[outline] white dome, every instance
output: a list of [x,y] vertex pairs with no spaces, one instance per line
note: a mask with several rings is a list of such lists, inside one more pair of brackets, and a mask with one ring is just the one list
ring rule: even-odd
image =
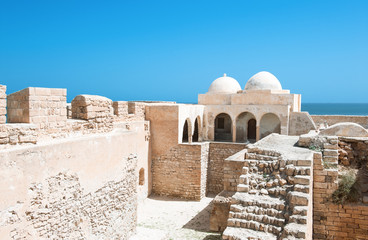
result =
[[216,80],[213,81],[208,90],[208,93],[219,93],[226,94],[237,93],[241,88],[240,84],[234,78],[226,76],[226,74],[223,75],[225,76],[216,79]]
[[266,71],[261,71],[253,76],[249,79],[245,86],[245,90],[282,90],[282,87],[278,79],[272,74]]

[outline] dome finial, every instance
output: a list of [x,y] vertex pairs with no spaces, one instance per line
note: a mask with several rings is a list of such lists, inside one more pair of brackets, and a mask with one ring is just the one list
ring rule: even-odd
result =
[[224,73],[224,77],[227,77],[226,73]]

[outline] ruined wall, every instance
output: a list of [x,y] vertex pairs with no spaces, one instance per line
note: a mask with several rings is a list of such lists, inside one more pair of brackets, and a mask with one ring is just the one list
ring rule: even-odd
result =
[[2,124],[6,123],[6,86],[4,85],[0,85],[0,124]]
[[292,112],[290,113],[289,122],[289,131],[288,135],[292,135],[299,136],[299,135],[308,133],[311,130],[316,130],[316,126],[308,112]]
[[148,163],[147,157],[148,145],[140,144],[144,139],[144,131],[132,132],[121,129],[101,135],[84,136],[66,140],[0,150],[0,191],[7,194],[1,195],[0,208],[0,235],[9,239],[20,239],[24,238],[33,239],[126,239],[134,232],[136,224],[138,173],[137,163],[141,161]]
[[207,192],[206,188],[207,170],[208,159],[209,143],[197,143],[195,144],[180,144],[170,149],[168,153],[152,159],[153,192],[157,194],[177,197],[196,200],[200,200]]
[[314,159],[314,178],[313,201],[314,199],[313,213],[314,223],[313,228],[314,232],[313,237],[315,239],[326,239],[330,238],[337,239],[366,239],[368,234],[368,224],[367,220],[368,216],[368,206],[365,204],[346,204],[342,205],[334,204],[331,200],[331,195],[338,187],[338,170],[334,168],[330,169],[323,168],[322,158]]
[[224,171],[225,159],[245,148],[246,144],[228,143],[216,143],[212,142],[210,144],[208,172],[208,192],[211,192],[217,194],[224,189],[224,185],[223,181],[224,177]]
[[321,124],[324,125],[327,123],[329,127],[330,126],[337,123],[344,122],[351,122],[359,124],[365,128],[368,128],[368,116],[356,116],[338,115],[310,115],[318,128]]
[[[314,159],[314,180],[313,197],[314,201],[313,212],[314,223],[313,228],[314,232],[313,239],[367,239],[368,231],[368,204],[364,197],[368,194],[367,178],[365,174],[367,157],[366,156],[368,149],[365,139],[359,139],[339,137],[326,137],[327,141],[323,143],[322,152],[319,157]],[[358,174],[359,188],[361,192],[363,201],[359,201],[355,203],[335,204],[332,200],[332,195],[339,186],[339,174],[344,174],[343,170],[348,170],[350,169],[356,169]]]

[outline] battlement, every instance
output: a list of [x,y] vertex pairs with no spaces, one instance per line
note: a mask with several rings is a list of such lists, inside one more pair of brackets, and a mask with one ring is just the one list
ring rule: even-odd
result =
[[0,145],[9,144],[13,145],[26,143],[36,144],[39,140],[51,139],[76,135],[112,131],[117,125],[113,123],[124,122],[145,121],[145,102],[134,102],[120,101],[114,102],[106,97],[94,95],[79,95],[74,98],[70,104],[67,103],[67,90],[59,88],[45,88],[31,87],[6,95],[6,86],[0,84]]

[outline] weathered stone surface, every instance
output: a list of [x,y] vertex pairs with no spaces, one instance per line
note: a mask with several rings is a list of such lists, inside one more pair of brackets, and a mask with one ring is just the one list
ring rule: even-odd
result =
[[336,136],[355,137],[368,137],[368,131],[361,126],[361,125],[354,123],[344,122],[346,123],[339,123],[335,124],[330,127],[325,129],[320,132],[320,135],[329,136]]

